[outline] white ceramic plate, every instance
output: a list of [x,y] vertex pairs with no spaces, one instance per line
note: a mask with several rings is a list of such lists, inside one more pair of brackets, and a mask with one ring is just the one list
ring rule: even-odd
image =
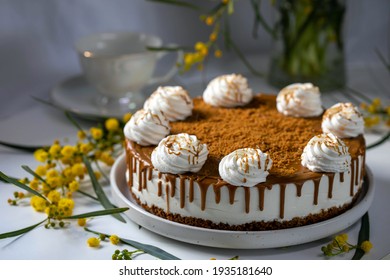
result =
[[[80,116],[88,119],[105,118],[113,117],[121,119],[123,117],[123,113],[116,110],[111,111],[107,108],[103,108],[97,105],[98,94],[96,89],[89,85],[84,76],[80,75],[69,78],[56,86],[51,91],[50,96],[53,103],[61,108]],[[140,102],[145,100],[145,96],[141,95],[139,102]],[[134,112],[140,108],[134,108]]]
[[370,170],[366,167],[367,173],[364,179],[363,190],[361,196],[353,207],[344,213],[334,218],[311,225],[287,229],[267,231],[230,231],[210,229],[196,227],[169,221],[154,215],[146,211],[132,200],[125,178],[126,165],[125,160],[125,155],[121,155],[116,161],[111,171],[110,177],[112,190],[112,194],[116,204],[120,207],[129,207],[129,210],[125,212],[128,218],[143,227],[151,231],[166,237],[189,243],[213,247],[223,248],[246,249],[274,248],[302,244],[323,238],[337,233],[347,228],[359,220],[368,210],[373,200],[374,194],[374,187]]

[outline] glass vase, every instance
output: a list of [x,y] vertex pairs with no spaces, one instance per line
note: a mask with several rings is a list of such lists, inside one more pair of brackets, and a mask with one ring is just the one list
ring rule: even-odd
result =
[[345,68],[345,62],[342,32],[344,19],[345,9],[344,3],[336,0],[308,1],[301,1],[283,0],[276,3],[279,14],[274,35],[274,46],[271,58],[268,76],[268,80],[271,85],[281,88],[287,85],[298,82],[310,82],[319,87],[322,92],[331,91],[343,87],[346,81]]

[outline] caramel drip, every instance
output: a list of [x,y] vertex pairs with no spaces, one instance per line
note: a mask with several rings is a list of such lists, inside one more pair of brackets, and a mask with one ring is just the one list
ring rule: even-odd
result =
[[142,187],[143,189],[147,189],[147,177],[148,169],[150,168],[144,168],[142,171]]
[[135,157],[132,158],[133,166],[133,173],[136,173],[137,169],[137,161]]
[[185,204],[185,177],[180,177],[180,207],[183,208],[184,208]]
[[286,184],[279,184],[280,188],[280,218],[282,219],[284,218],[285,202],[285,194]]
[[258,188],[259,196],[259,207],[260,211],[263,211],[264,209],[264,204],[265,190],[267,187],[270,191],[272,189],[272,185],[258,185],[257,188]]
[[340,182],[344,182],[344,172],[343,172],[341,173],[340,174]]
[[143,164],[140,160],[138,170],[138,191],[142,191],[142,177],[143,179],[142,174]]
[[167,209],[167,213],[170,213],[170,205],[169,190],[169,184],[167,184],[165,185],[166,201]]
[[210,185],[201,181],[198,181],[199,189],[200,187],[201,201],[201,209],[202,211],[205,210],[206,206],[206,199],[207,191],[209,186]]
[[301,197],[301,195],[303,184],[302,182],[298,183],[295,183],[297,191],[297,196],[300,197]]
[[158,196],[161,197],[162,195],[162,183],[160,180],[158,183]]
[[169,183],[171,187],[170,190],[170,196],[173,197],[175,196],[176,184],[176,177],[174,175],[168,174],[164,174],[165,180],[165,182]]
[[263,186],[257,186],[259,195],[259,207],[260,211],[263,211],[264,207],[264,194],[266,186],[262,185]]
[[351,162],[351,177],[350,192],[350,196],[353,196],[354,192],[354,186],[355,170],[355,160],[352,159]]
[[128,182],[128,187],[130,187],[130,189],[133,185],[133,172],[131,172],[133,169],[133,158],[129,153],[127,156],[127,163],[129,172],[127,173],[129,173]]
[[315,178],[317,179],[313,179],[314,185],[314,205],[318,205],[319,189],[320,182],[321,178]]
[[359,160],[357,157],[356,162],[357,163],[355,167],[356,168],[355,181],[355,186],[359,184]]
[[328,198],[332,198],[333,194],[333,190],[334,180],[335,174],[333,173],[329,173],[331,174],[327,174],[328,180]]
[[191,176],[190,178],[189,189],[189,202],[193,202],[194,198],[194,180]]
[[245,195],[245,209],[246,213],[249,213],[250,209],[250,188],[246,187],[244,187]]
[[228,186],[227,189],[228,187],[229,195],[229,202],[232,206],[234,204],[235,196],[236,191],[238,187],[234,186]]
[[[190,203],[194,201],[194,180],[199,184],[201,210],[205,210],[206,205],[208,187],[214,186],[215,200],[218,204],[221,199],[221,188],[226,185],[229,193],[229,201],[232,206],[235,200],[235,194],[238,187],[229,185],[218,177],[205,174],[186,174],[180,176],[180,188],[177,189],[180,191],[180,207],[185,207],[186,193],[187,192],[185,181],[189,180],[188,198]],[[313,180],[314,184],[314,205],[318,204],[320,181],[322,175],[317,173],[307,173],[306,169],[301,169],[298,174],[288,180],[282,180],[277,176],[270,175],[267,179],[266,185],[261,184],[257,186],[259,194],[259,207],[262,212],[265,207],[265,188],[271,189],[273,184],[279,184],[280,188],[280,217],[284,219],[285,205],[285,191],[288,182],[295,183],[297,191],[297,196],[301,197],[302,187],[305,181]],[[129,172],[128,184],[131,188],[134,183],[134,173],[138,174],[139,190],[140,191],[147,186],[147,182],[152,180],[154,171],[150,161],[150,155],[149,148],[144,148],[139,146],[131,141],[127,141],[126,147],[128,156],[127,158],[128,170],[134,172]],[[165,174],[158,172],[158,196],[163,196],[163,185],[165,180],[165,187],[168,212],[169,212],[169,196],[174,197],[176,188],[176,175],[169,174]],[[354,192],[354,186],[359,183],[359,179],[364,175],[364,163],[360,171],[357,163],[359,155],[363,155],[363,163],[365,159],[363,150],[354,151],[350,153],[352,154],[351,167],[351,196]],[[331,199],[333,191],[334,174],[327,174],[329,183],[328,196]],[[247,213],[249,212],[250,196],[249,188],[245,188],[245,209]],[[340,182],[344,182],[345,173],[340,173]]]
[[221,199],[221,187],[214,185],[213,187],[215,194],[215,200],[216,204],[219,204]]

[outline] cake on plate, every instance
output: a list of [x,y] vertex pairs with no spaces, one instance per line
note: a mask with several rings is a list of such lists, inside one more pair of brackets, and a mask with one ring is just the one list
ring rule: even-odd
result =
[[124,129],[128,187],[135,201],[146,210],[165,219],[193,226],[224,230],[254,231],[282,229],[310,224],[334,217],[350,208],[357,198],[361,189],[365,170],[365,144],[363,136],[364,123],[360,111],[350,103],[339,103],[326,110],[322,106],[319,88],[309,83],[298,83],[285,87],[276,95],[254,94],[245,77],[235,74],[218,76],[210,82],[201,97],[192,98],[184,88],[177,86],[159,87],[144,104],[144,108],[135,113]]

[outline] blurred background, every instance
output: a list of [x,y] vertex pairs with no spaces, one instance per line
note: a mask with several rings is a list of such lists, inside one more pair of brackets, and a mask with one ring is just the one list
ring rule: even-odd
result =
[[[167,43],[192,46],[199,40],[207,40],[211,29],[199,20],[199,14],[189,9],[142,0],[34,0],[0,0],[0,118],[5,118],[17,110],[23,110],[29,106],[31,99],[27,97],[32,95],[48,99],[50,89],[63,80],[78,74],[81,70],[74,47],[75,41],[82,36],[97,32],[110,31],[138,31],[158,35]],[[381,64],[376,51],[380,51],[388,59],[390,46],[390,0],[347,0],[344,32],[346,62],[348,67],[374,67]],[[230,17],[232,32],[235,41],[246,55],[259,54],[268,55],[273,47],[270,35],[260,28],[257,39],[252,37],[253,13],[249,0],[241,0],[236,3],[234,15]],[[262,7],[265,18],[271,22],[276,17],[269,1],[262,1]],[[229,60],[231,54],[225,52],[223,57],[217,61],[221,64]],[[200,71],[192,71],[182,76],[201,77]],[[209,65],[218,59],[210,58]],[[209,1],[192,1],[197,4]],[[263,65],[253,65],[263,69]]]

